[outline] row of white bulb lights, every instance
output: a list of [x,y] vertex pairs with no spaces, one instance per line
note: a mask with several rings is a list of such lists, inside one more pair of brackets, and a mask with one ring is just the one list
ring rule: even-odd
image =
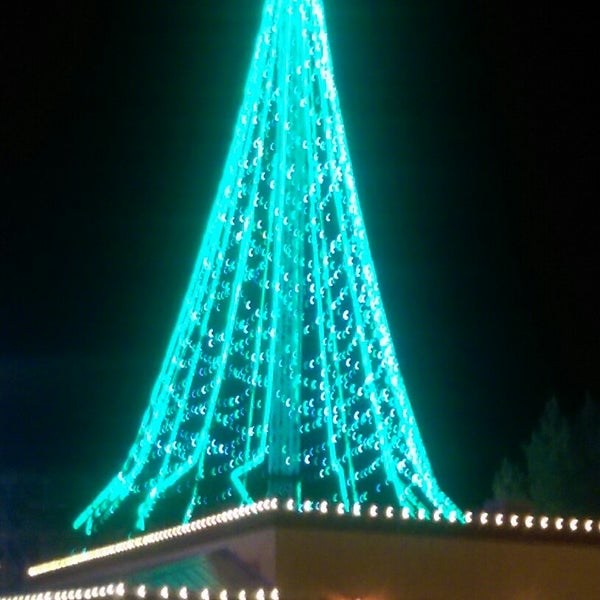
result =
[[232,593],[225,589],[217,592],[206,588],[196,591],[191,591],[186,587],[182,587],[177,590],[164,586],[156,590],[149,590],[145,584],[132,588],[127,588],[123,582],[104,586],[96,586],[88,588],[74,588],[69,590],[40,592],[29,594],[24,594],[9,596],[0,596],[0,600],[93,600],[105,598],[122,598],[127,595],[130,599],[133,595],[142,600],[151,594],[164,600],[280,600],[280,595],[277,587],[271,590],[259,589],[253,592],[242,590],[236,593]]
[[[231,509],[181,525],[151,533],[63,558],[57,559],[30,567],[27,572],[31,578],[39,575],[141,548],[196,532],[266,513],[280,511],[280,499],[270,498],[251,504]],[[465,523],[496,527],[508,526],[513,529],[537,529],[575,532],[600,533],[600,521],[584,519],[558,517],[551,520],[548,516],[535,517],[531,515],[477,513],[469,511],[464,514]],[[366,505],[358,503],[353,504],[348,511],[343,503],[331,504],[326,501],[315,502],[308,500],[297,504],[292,498],[284,502],[285,511],[304,514],[319,513],[324,515],[333,514],[344,516],[393,519],[399,517],[406,522],[416,517],[407,507],[399,509],[390,506],[382,507],[376,504]],[[435,522],[441,522],[460,523],[457,512],[453,511],[446,515],[440,510],[436,510],[432,515],[422,508],[417,511],[416,520],[425,521],[430,518]]]
[[267,512],[279,510],[279,502],[278,498],[273,498],[231,509],[181,525],[136,537],[120,542],[85,551],[79,554],[57,559],[29,567],[27,573],[29,577],[33,577],[99,559],[109,557],[145,547],[203,530]]
[[[524,528],[528,530],[534,529],[577,532],[581,531],[587,533],[600,532],[600,520],[596,521],[590,518],[586,519],[542,516],[496,513],[481,512],[476,514],[468,510],[464,515],[464,521],[466,525],[476,524],[482,526],[493,526],[500,527],[507,526],[513,529]],[[366,512],[363,505],[355,503],[349,513],[358,518],[364,514],[371,518],[384,516],[388,519],[395,518],[397,509],[390,506],[383,508],[375,504],[368,506]],[[306,513],[316,511],[325,514],[329,514],[331,510],[328,502],[324,501],[314,504],[308,500],[301,504],[300,512]],[[446,517],[441,510],[436,510],[431,515],[433,522],[441,522],[458,523],[457,511],[451,511]],[[405,507],[399,510],[401,520],[408,520],[414,518],[410,510]],[[427,520],[430,513],[422,508],[417,511],[416,518],[421,521]],[[342,515],[348,514],[343,504],[337,504],[334,509],[335,513]],[[296,507],[293,500],[288,500],[285,507],[289,511],[294,511]]]
[[[376,504],[366,506],[360,503],[354,503],[348,512],[343,502],[331,506],[328,501],[314,502],[306,500],[298,505],[291,498],[285,503],[285,507],[288,512],[299,512],[304,514],[313,513],[319,513],[324,515],[333,513],[339,516],[349,515],[355,517],[359,517],[366,516],[370,518],[374,518],[383,516],[388,519],[393,519],[398,513],[402,520],[409,520],[415,517],[409,508],[396,509],[392,506],[382,507]],[[437,510],[431,515],[434,521],[438,522],[444,520],[454,523],[458,522],[458,516],[456,511],[451,511],[445,518],[442,510]],[[429,518],[429,514],[425,509],[421,508],[417,512],[416,518],[421,521],[425,521]]]
[[500,513],[491,514],[487,512],[482,512],[476,515],[470,511],[465,513],[465,522],[468,524],[478,524],[484,526],[490,525],[498,527],[507,526],[513,529],[523,527],[528,530],[535,529],[561,531],[569,531],[574,533],[580,531],[587,533],[600,532],[600,521],[595,521],[589,518],[587,519],[557,517],[526,515],[513,514],[507,515]]

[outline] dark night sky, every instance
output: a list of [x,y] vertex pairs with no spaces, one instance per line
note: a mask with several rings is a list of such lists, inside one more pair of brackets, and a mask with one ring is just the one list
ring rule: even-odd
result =
[[[389,0],[325,0],[336,77],[359,191],[386,308],[409,393],[438,479],[447,492],[463,506],[477,506],[490,496],[492,475],[504,455],[516,455],[552,394],[557,394],[566,410],[575,410],[585,391],[600,392],[599,260],[597,137],[594,131],[596,103],[589,90],[596,76],[586,52],[589,15],[559,12],[537,1],[514,8],[501,2],[397,2]],[[2,245],[0,470],[45,472],[63,491],[73,516],[119,467],[134,436],[181,301],[221,173],[239,105],[261,9],[261,0],[105,2],[20,4],[3,16],[1,149]]]

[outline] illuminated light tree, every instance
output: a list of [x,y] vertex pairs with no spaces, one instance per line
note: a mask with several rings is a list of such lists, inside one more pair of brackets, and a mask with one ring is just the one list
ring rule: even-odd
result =
[[463,514],[440,489],[433,475],[400,372],[380,294],[355,185],[333,74],[322,0],[267,0],[234,136],[223,175],[187,293],[137,437],[120,472],[74,522],[89,533],[117,511],[135,510],[136,527],[142,529],[158,503],[181,506],[178,518],[187,521],[211,507],[244,504],[266,495],[320,498],[350,506],[369,500],[408,508],[412,514]]

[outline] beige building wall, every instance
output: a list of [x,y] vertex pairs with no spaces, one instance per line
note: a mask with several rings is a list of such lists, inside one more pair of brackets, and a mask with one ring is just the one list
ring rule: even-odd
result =
[[367,600],[559,600],[600,599],[600,547],[594,545],[487,538],[388,534],[356,531],[337,532],[300,529],[278,529],[277,534],[276,582],[282,591],[294,591],[290,599]]

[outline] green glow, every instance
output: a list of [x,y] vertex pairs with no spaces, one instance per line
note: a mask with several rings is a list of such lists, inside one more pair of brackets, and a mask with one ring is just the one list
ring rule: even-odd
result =
[[221,183],[183,306],[138,433],[122,469],[74,523],[90,532],[127,502],[136,505],[138,528],[142,529],[159,500],[184,497],[180,519],[188,520],[212,506],[243,504],[268,494],[325,498],[349,507],[357,502],[375,501],[408,508],[413,515],[423,508],[430,517],[434,511],[463,513],[440,491],[431,470],[400,373],[379,290],[357,194],[333,74],[321,0],[267,0],[240,114]]

